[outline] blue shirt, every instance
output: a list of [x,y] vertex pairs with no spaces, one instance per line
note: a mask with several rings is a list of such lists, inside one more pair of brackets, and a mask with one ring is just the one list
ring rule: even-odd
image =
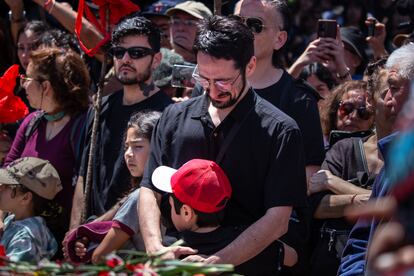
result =
[[[374,233],[378,224],[377,219],[367,220],[359,219],[353,228],[350,234],[342,256],[341,263],[337,274],[341,276],[360,275],[364,275],[366,267],[366,254],[369,241]],[[389,147],[397,134],[399,133],[394,133],[378,141],[378,148],[381,152],[382,156],[384,156],[384,167],[382,168],[373,185],[372,192],[370,200],[385,196],[388,192],[390,182],[386,172],[386,167],[388,152]]]
[[15,215],[8,215],[4,221],[4,231],[1,237],[0,242],[5,248],[7,256],[13,261],[17,261],[38,262],[44,258],[50,259],[57,252],[57,243],[54,237],[48,228],[43,218],[38,216],[28,218],[21,220],[14,220]]

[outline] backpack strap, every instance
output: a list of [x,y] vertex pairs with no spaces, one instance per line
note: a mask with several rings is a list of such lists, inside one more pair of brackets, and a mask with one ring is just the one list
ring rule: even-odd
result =
[[[70,137],[70,145],[76,161],[77,161],[77,164],[80,157],[81,146],[86,127],[85,123],[85,118],[86,114],[82,113],[77,116],[74,121],[71,128]],[[77,136],[78,132],[80,134]]]
[[40,123],[44,116],[44,112],[39,111],[32,117],[25,130],[25,142],[27,142],[29,138],[34,132],[38,127]]

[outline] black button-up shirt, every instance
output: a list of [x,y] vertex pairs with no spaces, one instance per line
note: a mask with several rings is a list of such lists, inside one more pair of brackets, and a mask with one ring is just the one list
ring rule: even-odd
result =
[[209,100],[207,96],[203,95],[178,104],[171,105],[164,112],[154,131],[151,146],[151,152],[141,185],[160,192],[151,183],[152,172],[160,165],[166,165],[177,169],[189,160],[197,158],[216,160],[219,150],[235,123],[239,121],[240,127],[226,150],[222,159],[219,163],[228,176],[233,188],[233,194],[226,208],[225,225],[250,225],[264,215],[267,209],[278,206],[286,206],[301,207],[306,205],[306,182],[304,164],[303,148],[300,131],[293,120],[271,104],[260,97],[251,89],[222,122],[215,127],[208,112]]

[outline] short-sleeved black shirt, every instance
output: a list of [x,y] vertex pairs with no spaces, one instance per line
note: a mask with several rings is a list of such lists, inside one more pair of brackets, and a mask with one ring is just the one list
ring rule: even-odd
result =
[[240,128],[228,147],[224,156],[219,164],[227,174],[233,188],[233,193],[231,199],[226,207],[224,225],[250,225],[264,215],[267,209],[278,206],[291,206],[298,207],[306,205],[306,187],[302,140],[300,132],[295,122],[274,106],[261,98],[251,89],[216,129],[208,112],[209,101],[207,96],[203,95],[178,104],[172,105],[166,108],[153,133],[150,156],[141,185],[157,191],[151,182],[151,174],[158,166],[163,165],[178,168],[189,160],[196,158],[215,160],[220,148],[234,123],[242,120]]
[[[109,96],[103,98],[101,114],[99,122],[99,130],[95,153],[95,161],[93,169],[92,182],[92,188],[89,201],[89,215],[101,215],[111,208],[117,201],[121,197],[130,189],[130,174],[124,161],[123,152],[123,141],[126,128],[131,115],[137,112],[147,110],[163,111],[172,101],[164,92],[160,91],[145,100],[135,104],[126,106],[122,104],[123,95],[123,91],[119,91]],[[88,113],[88,129],[86,132],[87,138],[80,171],[80,174],[86,178],[87,162],[89,154],[89,147],[94,113],[91,109]]]
[[305,165],[321,165],[324,159],[325,155],[322,132],[319,113],[317,102],[320,97],[310,86],[303,81],[294,79],[291,75],[284,71],[280,80],[274,84],[264,89],[255,89],[257,94],[277,107],[296,121],[301,131],[303,138],[305,157]]

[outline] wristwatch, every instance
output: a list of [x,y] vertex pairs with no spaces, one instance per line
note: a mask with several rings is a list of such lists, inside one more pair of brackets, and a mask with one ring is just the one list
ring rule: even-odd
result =
[[347,66],[346,71],[346,72],[342,74],[336,73],[336,77],[340,80],[344,80],[347,79],[348,76],[352,76],[350,74],[350,70]]
[[11,9],[8,13],[9,19],[10,22],[15,23],[20,23],[25,21],[26,19],[26,14],[25,10],[23,10],[22,15],[20,18],[14,18]]

